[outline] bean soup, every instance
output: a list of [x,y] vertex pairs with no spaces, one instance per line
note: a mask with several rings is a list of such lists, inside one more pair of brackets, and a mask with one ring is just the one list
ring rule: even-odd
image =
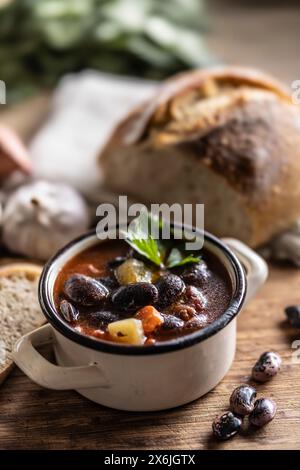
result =
[[[83,251],[68,262],[60,272],[55,283],[54,294],[56,307],[63,319],[79,332],[97,339],[130,345],[152,345],[202,329],[216,320],[228,307],[232,294],[230,280],[220,261],[212,254],[204,249],[195,257],[176,264],[169,263],[172,267],[159,266],[133,249],[123,240],[110,240],[96,245]],[[173,252],[177,255],[181,246],[175,239],[167,250],[177,249]]]

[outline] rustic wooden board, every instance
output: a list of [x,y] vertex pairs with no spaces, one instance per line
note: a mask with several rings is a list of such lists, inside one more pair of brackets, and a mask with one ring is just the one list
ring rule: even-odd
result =
[[[16,369],[0,389],[0,449],[121,449],[125,450],[140,449],[295,449],[300,449],[300,364],[292,364],[292,342],[300,337],[300,331],[290,328],[285,321],[283,309],[287,304],[300,302],[300,271],[292,268],[284,268],[272,267],[269,280],[259,294],[242,313],[239,319],[237,353],[233,366],[223,381],[211,392],[201,399],[186,406],[166,412],[146,413],[131,413],[112,410],[90,402],[72,391],[52,391],[43,389],[33,383]],[[278,412],[275,420],[263,429],[253,432],[245,431],[230,441],[223,443],[216,443],[211,436],[211,422],[214,416],[227,408],[228,398],[233,388],[239,384],[246,381],[251,367],[260,353],[272,348],[283,356],[283,366],[280,375],[267,384],[258,386],[259,395],[271,397],[278,403]]]

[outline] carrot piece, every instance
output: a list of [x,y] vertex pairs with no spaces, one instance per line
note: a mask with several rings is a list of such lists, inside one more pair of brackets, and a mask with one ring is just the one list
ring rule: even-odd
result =
[[159,326],[163,323],[163,318],[159,312],[152,306],[148,305],[150,306],[146,306],[139,310],[135,316],[135,318],[140,319],[142,322],[143,327],[145,334],[147,334],[151,333]]

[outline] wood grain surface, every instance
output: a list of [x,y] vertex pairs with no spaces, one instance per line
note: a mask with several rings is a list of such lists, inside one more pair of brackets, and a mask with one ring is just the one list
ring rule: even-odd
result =
[[[204,397],[188,405],[170,411],[151,413],[131,413],[112,410],[90,402],[73,391],[54,391],[43,389],[33,383],[16,368],[0,389],[0,449],[100,449],[117,450],[149,449],[153,450],[170,449],[300,449],[300,356],[297,364],[292,362],[292,342],[298,339],[300,345],[300,332],[288,326],[283,311],[286,305],[292,303],[300,303],[300,271],[292,268],[272,267],[269,279],[257,297],[247,306],[239,317],[236,359],[230,371],[222,382],[211,392]],[[213,440],[211,434],[211,423],[215,415],[227,409],[229,395],[234,387],[248,380],[250,369],[257,358],[263,351],[271,349],[276,350],[282,355],[283,365],[280,374],[269,383],[257,386],[259,396],[271,397],[277,402],[278,410],[275,420],[263,429],[255,431],[245,428],[242,433],[231,440],[223,443],[218,443]]]

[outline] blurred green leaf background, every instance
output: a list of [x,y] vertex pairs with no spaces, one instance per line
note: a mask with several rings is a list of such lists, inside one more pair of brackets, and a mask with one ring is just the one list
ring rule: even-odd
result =
[[157,79],[163,78],[182,69],[205,66],[213,60],[206,47],[202,36],[206,30],[206,19],[204,2],[200,0],[0,0],[0,79],[6,81],[9,103],[31,95],[40,90],[55,85],[60,77],[65,73],[90,68],[108,72]]

